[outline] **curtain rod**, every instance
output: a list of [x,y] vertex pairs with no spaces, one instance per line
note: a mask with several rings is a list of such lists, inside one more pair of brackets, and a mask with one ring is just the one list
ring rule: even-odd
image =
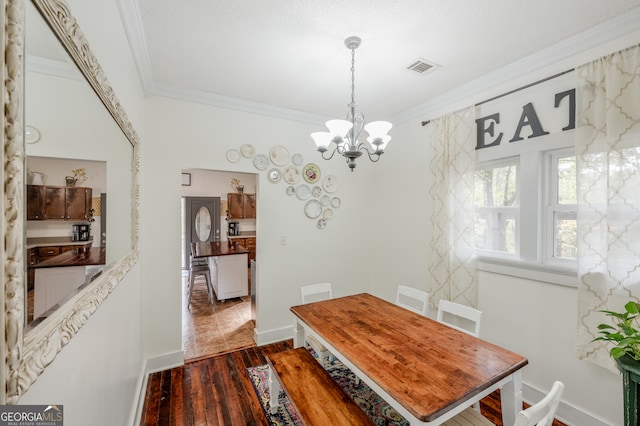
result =
[[[575,68],[570,69],[548,77],[542,79],[532,83],[528,84],[512,90],[496,96],[482,101],[475,104],[474,107],[476,107],[489,102],[495,100],[522,90],[536,85],[564,75],[575,70]],[[431,122],[431,120],[422,121],[422,126],[425,126]]]

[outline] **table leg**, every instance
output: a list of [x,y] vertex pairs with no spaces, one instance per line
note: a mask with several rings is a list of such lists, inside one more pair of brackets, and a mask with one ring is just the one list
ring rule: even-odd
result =
[[305,331],[303,325],[299,322],[297,317],[294,316],[293,333],[293,348],[305,347]]
[[276,414],[278,410],[279,404],[278,397],[280,390],[280,384],[277,377],[272,368],[269,368],[270,373],[269,374],[269,381],[270,399],[269,404],[270,402],[270,410],[272,414]]
[[501,389],[500,396],[501,394],[502,419],[504,425],[513,425],[518,414],[522,409],[522,376],[520,371],[517,371],[512,374],[512,380],[506,383]]

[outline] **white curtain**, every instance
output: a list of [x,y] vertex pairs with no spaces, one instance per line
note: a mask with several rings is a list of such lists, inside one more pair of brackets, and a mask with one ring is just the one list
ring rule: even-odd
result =
[[598,336],[597,325],[609,321],[599,310],[622,311],[625,302],[640,298],[640,48],[637,46],[600,59],[576,69],[577,83],[577,112],[578,124],[576,132],[577,188],[578,200],[578,328],[576,344],[576,356],[613,370],[618,371],[607,353],[612,345],[603,342],[591,343]]
[[470,107],[432,120],[429,125],[431,129],[429,167],[434,180],[429,190],[429,197],[434,204],[430,220],[432,234],[428,264],[430,304],[436,308],[440,299],[450,300],[476,308],[477,297],[476,271],[474,257],[475,244],[473,187],[475,148],[475,107]]

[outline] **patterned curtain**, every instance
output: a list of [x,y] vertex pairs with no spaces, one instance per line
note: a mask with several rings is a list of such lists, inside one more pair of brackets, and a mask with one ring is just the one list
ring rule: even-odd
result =
[[428,262],[430,304],[435,308],[440,299],[450,300],[470,306],[475,307],[477,303],[477,291],[474,255],[475,247],[473,183],[474,174],[475,124],[475,107],[470,107],[433,120],[430,125],[432,131],[430,139],[430,170],[434,178],[429,194],[433,203],[433,210],[430,220],[433,235],[430,243],[431,255]]
[[623,311],[624,303],[640,298],[640,45],[600,59],[576,69],[577,83],[577,108],[578,128],[576,132],[577,188],[578,200],[577,224],[578,244],[578,305],[579,319],[575,355],[617,372],[608,352],[612,345],[603,342],[591,343],[598,336],[597,325],[609,321],[599,310]]

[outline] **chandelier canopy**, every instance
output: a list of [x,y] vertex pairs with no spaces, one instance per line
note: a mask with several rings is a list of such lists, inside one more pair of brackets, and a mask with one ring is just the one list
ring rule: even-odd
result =
[[[356,167],[356,159],[366,152],[371,162],[377,162],[384,151],[391,137],[387,134],[392,127],[391,123],[384,121],[377,121],[364,124],[364,116],[362,112],[356,112],[355,91],[355,50],[361,45],[361,40],[358,36],[347,37],[344,43],[346,47],[351,50],[351,101],[348,105],[349,109],[346,119],[339,119],[329,120],[325,124],[329,132],[316,132],[311,135],[323,159],[330,160],[336,152],[344,157],[351,171]],[[367,140],[371,147],[372,151],[363,143],[357,142],[363,128],[368,134]],[[331,153],[327,154],[331,143],[335,144]]]

